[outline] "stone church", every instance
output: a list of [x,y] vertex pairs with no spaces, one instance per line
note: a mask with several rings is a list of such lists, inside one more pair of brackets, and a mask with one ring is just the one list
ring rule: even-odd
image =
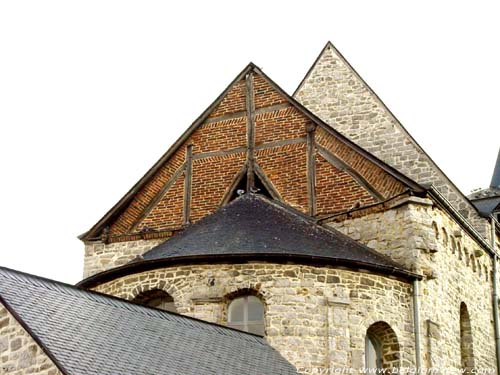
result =
[[388,370],[406,374],[431,368],[438,373],[497,373],[500,344],[497,261],[500,233],[500,159],[497,163],[490,187],[467,198],[444,174],[331,43],[326,45],[291,97],[255,65],[249,64],[143,177],[93,227],[79,237],[85,245],[84,280],[73,286],[0,267],[0,374],[141,374],[226,374],[359,373]]

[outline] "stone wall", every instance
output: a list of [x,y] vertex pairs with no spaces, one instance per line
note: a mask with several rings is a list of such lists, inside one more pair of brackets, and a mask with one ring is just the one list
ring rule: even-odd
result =
[[126,264],[135,259],[137,256],[142,254],[166,240],[164,239],[153,239],[149,240],[140,240],[124,242],[118,242],[106,244],[102,242],[92,242],[85,244],[84,267],[83,277],[85,278],[97,273]]
[[9,312],[5,308],[1,303],[0,305],[0,374],[19,375],[35,374],[40,375],[63,375],[52,361],[32,338]]
[[395,279],[368,273],[324,267],[259,263],[242,264],[198,265],[173,267],[149,271],[124,277],[98,286],[97,291],[129,299],[147,290],[161,289],[172,295],[179,313],[208,321],[225,324],[229,298],[239,291],[251,291],[262,299],[265,305],[266,336],[269,343],[280,351],[285,358],[299,368],[364,367],[365,333],[372,324],[381,321],[386,322],[396,334],[400,347],[397,360],[402,366],[411,366],[414,362],[414,349],[411,298],[411,284]]
[[470,314],[475,363],[476,367],[495,368],[495,356],[492,302],[492,259],[454,220],[428,200],[411,198],[397,204],[390,210],[340,222],[328,224],[361,242],[427,276],[421,283],[421,307],[420,311],[424,364],[430,367],[460,367],[460,303],[465,303]]
[[317,116],[354,142],[396,169],[421,184],[431,183],[467,218],[484,234],[487,228],[483,219],[479,217],[472,205],[446,177],[412,138],[382,102],[330,43],[324,50],[316,63],[294,95],[294,97]]

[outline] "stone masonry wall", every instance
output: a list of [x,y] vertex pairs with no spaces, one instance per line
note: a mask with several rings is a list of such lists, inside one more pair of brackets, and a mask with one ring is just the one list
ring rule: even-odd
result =
[[243,264],[196,265],[165,268],[127,276],[98,286],[97,291],[128,299],[132,299],[145,290],[162,289],[172,296],[179,313],[208,321],[225,324],[229,299],[240,291],[250,290],[261,298],[265,305],[266,338],[282,355],[299,369],[338,367],[362,368],[364,364],[365,333],[374,322],[385,321],[395,332],[400,344],[399,362],[403,366],[411,366],[414,362],[413,329],[411,299],[411,284],[383,276],[335,268],[261,263]]
[[19,375],[37,374],[38,375],[63,375],[51,360],[33,339],[7,310],[1,303],[0,306],[0,374]]
[[165,239],[160,239],[140,240],[124,242],[118,242],[106,244],[102,242],[93,242],[85,244],[84,269],[83,277],[85,278],[97,273],[126,264],[135,259],[137,256],[142,254],[161,243],[165,241]]
[[296,99],[324,121],[356,143],[385,162],[421,184],[431,183],[467,218],[484,234],[486,230],[485,220],[480,218],[470,202],[464,198],[416,143],[411,138],[392,114],[336,50],[330,43],[325,49],[309,74],[294,95]]
[[460,304],[465,303],[470,314],[475,364],[477,368],[496,368],[495,357],[492,302],[492,258],[446,214],[427,200],[416,200],[414,198],[398,204],[391,210],[337,223],[328,223],[332,226],[359,241],[426,275],[426,279],[420,283],[421,305],[420,312],[424,366],[432,367],[460,368],[460,349]]

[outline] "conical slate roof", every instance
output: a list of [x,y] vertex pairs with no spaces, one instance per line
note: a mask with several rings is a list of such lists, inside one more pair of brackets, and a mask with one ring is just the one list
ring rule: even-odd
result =
[[357,242],[335,230],[322,227],[306,216],[286,206],[256,194],[245,194],[170,239],[147,252],[143,255],[144,261],[149,261],[181,258],[254,256],[261,257],[305,258],[326,261],[332,261],[339,264],[360,266],[409,275],[403,267],[384,256]]
[[498,153],[497,160],[495,165],[494,170],[491,181],[490,186],[492,188],[500,189],[500,148]]
[[499,150],[490,185],[490,187],[482,190],[476,191],[469,195],[469,198],[483,216],[488,216],[492,213],[500,210],[500,150]]

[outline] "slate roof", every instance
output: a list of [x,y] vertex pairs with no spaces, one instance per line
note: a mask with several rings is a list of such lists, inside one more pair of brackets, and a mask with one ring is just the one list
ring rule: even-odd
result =
[[212,214],[205,217],[175,236],[142,255],[145,261],[150,261],[181,257],[232,256],[244,255],[259,256],[275,256],[309,258],[332,261],[338,263],[373,268],[393,273],[410,274],[401,265],[333,229],[326,228],[315,223],[313,219],[280,203],[256,194],[244,194]]
[[138,305],[112,297],[79,289],[69,285],[0,267],[0,300],[35,339],[64,374],[79,375],[124,375],[181,374],[185,375],[226,374],[230,375],[253,374],[296,374],[294,367],[289,363],[261,337],[186,317]]
[[469,195],[468,197],[474,205],[483,216],[487,216],[496,211],[500,210],[500,148],[499,151],[494,169],[491,180],[490,187],[482,190],[476,191]]
[[471,195],[470,199],[479,212],[484,216],[488,216],[493,212],[500,210],[500,189],[495,190],[491,189],[486,189],[476,193],[473,195]]
[[500,148],[499,150],[495,166],[490,185],[490,187],[495,188],[500,190]]

